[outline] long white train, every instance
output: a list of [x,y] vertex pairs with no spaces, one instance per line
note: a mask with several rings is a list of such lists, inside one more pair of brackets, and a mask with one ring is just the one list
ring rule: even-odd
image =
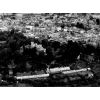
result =
[[15,79],[20,80],[33,79],[46,78],[47,78],[51,75],[61,74],[64,75],[69,75],[73,74],[74,76],[74,74],[81,75],[87,75],[87,78],[92,78],[93,77],[93,73],[92,73],[90,68],[86,68],[75,70],[70,70],[70,67],[63,67],[59,68],[55,68],[47,69],[47,73],[45,74],[34,75],[22,76],[15,76]]

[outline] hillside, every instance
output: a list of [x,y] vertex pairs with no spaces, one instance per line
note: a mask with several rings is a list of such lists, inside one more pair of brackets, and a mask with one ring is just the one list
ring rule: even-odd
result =
[[71,70],[76,70],[90,67],[98,80],[100,77],[100,67],[99,69],[100,63],[100,43],[99,45],[100,37],[100,14],[95,14],[81,13],[75,14],[77,13],[72,13],[68,14],[64,13],[52,13],[32,14],[15,14],[17,13],[10,14],[0,14],[0,66],[1,72],[0,72],[3,79],[4,80],[9,76],[34,74],[45,73],[46,73],[48,67],[49,68],[64,67],[69,66]]

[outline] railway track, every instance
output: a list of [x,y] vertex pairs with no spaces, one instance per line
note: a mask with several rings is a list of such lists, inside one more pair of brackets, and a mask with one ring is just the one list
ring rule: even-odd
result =
[[94,77],[93,73],[92,73],[90,68],[86,68],[75,70],[68,70],[68,68],[62,68],[58,69],[56,68],[54,69],[50,69],[50,72],[45,74],[36,75],[20,76],[15,76],[14,78],[16,79],[17,83],[21,83],[23,84],[27,83],[25,84],[30,84],[30,86],[79,86],[77,85],[81,86],[81,84],[86,85],[84,84],[89,84],[89,81],[92,81]]
[[50,86],[55,87],[59,86],[63,87],[67,86],[69,87],[73,87],[74,85],[74,87],[78,86],[76,87],[80,86],[78,87],[83,86],[96,86],[100,85],[100,79],[98,80],[96,80],[95,76],[91,69],[92,68],[85,68],[74,70],[72,70],[68,67],[62,67],[60,68],[50,68],[49,71],[47,69],[47,73],[41,74],[34,75],[36,74],[30,75],[21,75],[9,77],[8,78],[7,80],[3,80],[0,84],[0,86],[16,86],[14,87],[20,86],[18,87],[22,86],[26,86],[41,87],[49,87],[47,86],[52,87]]

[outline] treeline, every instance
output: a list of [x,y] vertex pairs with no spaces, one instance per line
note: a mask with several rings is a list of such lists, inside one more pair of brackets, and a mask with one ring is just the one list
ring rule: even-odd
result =
[[[15,74],[18,72],[32,71],[45,69],[49,66],[50,67],[54,67],[65,66],[70,64],[78,60],[82,60],[87,61],[88,64],[89,62],[90,61],[85,59],[88,59],[88,56],[86,57],[85,55],[89,55],[93,54],[93,57],[95,60],[100,59],[100,47],[99,45],[95,47],[94,46],[89,44],[85,44],[85,42],[78,42],[68,41],[68,43],[61,43],[58,41],[51,40],[45,39],[41,40],[33,38],[27,38],[21,33],[13,29],[9,32],[0,33],[0,35],[4,38],[0,38],[0,41],[5,41],[5,42],[0,44],[0,68],[2,73],[5,74],[9,74],[9,69],[11,69],[12,68]],[[77,57],[81,56],[80,57],[80,58]]]

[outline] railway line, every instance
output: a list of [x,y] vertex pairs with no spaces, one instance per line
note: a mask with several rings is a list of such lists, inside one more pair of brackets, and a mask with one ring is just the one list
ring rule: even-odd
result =
[[69,67],[65,67],[60,68],[51,68],[49,71],[49,72],[43,74],[31,75],[22,75],[10,77],[9,76],[7,80],[2,80],[1,85],[2,86],[16,86],[14,87],[22,85],[23,86],[37,86],[41,87],[52,86],[54,87],[57,86],[55,87],[60,86],[86,86],[91,84],[89,83],[94,84],[95,84],[95,77],[93,73],[90,68],[86,68],[75,70],[69,70]]

